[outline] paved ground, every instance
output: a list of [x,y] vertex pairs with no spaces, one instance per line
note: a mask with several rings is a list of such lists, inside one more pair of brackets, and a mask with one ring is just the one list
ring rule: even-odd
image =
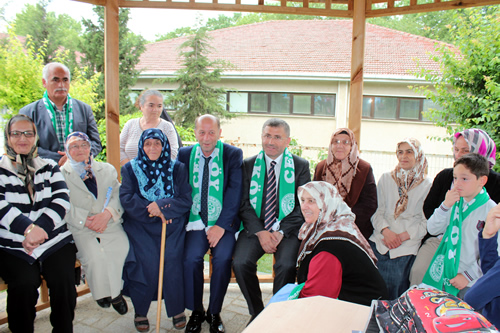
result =
[[[99,332],[116,333],[128,333],[136,332],[133,322],[134,314],[133,308],[130,299],[126,297],[130,311],[122,317],[111,308],[107,309],[100,308],[95,302],[90,294],[78,297],[74,323],[74,333],[95,333]],[[248,313],[246,302],[236,283],[230,283],[225,299],[223,310],[221,316],[226,328],[226,332],[231,333],[238,333],[243,331],[250,317]],[[50,308],[38,312],[35,324],[35,332],[39,333],[51,332],[51,327],[49,319],[50,313]],[[171,321],[166,315],[163,303],[162,308],[161,332],[181,332],[174,329]],[[150,332],[155,332],[157,302],[153,302],[150,309],[148,316],[150,323]],[[265,303],[267,303],[272,295],[272,284],[268,283],[262,283],[261,286]],[[6,292],[0,293],[0,311],[5,311],[5,302]],[[6,324],[0,326],[0,333],[5,333],[10,332]],[[202,333],[209,333],[208,324],[204,323]],[[205,292],[204,300],[206,308],[208,305],[208,293]],[[205,283],[205,291],[207,291],[209,286]],[[188,316],[189,311],[185,312]]]

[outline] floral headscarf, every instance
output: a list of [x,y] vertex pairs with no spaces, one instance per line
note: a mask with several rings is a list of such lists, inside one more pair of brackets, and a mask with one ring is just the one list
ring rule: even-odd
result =
[[[332,135],[327,158],[325,171],[324,172],[323,179],[336,187],[342,198],[345,199],[349,192],[351,187],[352,181],[356,173],[356,169],[359,162],[359,151],[354,134],[349,128],[339,128]],[[342,160],[336,159],[333,153],[333,145],[334,137],[340,134],[346,134],[349,136],[351,143],[351,148],[349,154]]]
[[[38,155],[37,149],[38,145],[38,137],[36,127],[32,119],[27,116],[21,114],[17,114],[11,118],[5,127],[4,134],[4,143],[6,155],[12,162],[16,162],[17,172],[18,177],[23,181],[31,197],[33,196],[34,186],[34,175],[35,171],[34,160]],[[27,155],[21,154],[17,154],[9,144],[9,134],[12,124],[19,121],[27,121],[32,124],[35,135],[35,141],[30,151]]]
[[[172,175],[174,162],[171,161],[170,146],[167,138],[161,130],[154,128],[144,130],[140,138],[138,146],[138,154],[136,158],[130,161],[132,168],[137,178],[141,195],[148,200],[152,201],[173,196],[174,191],[173,184],[173,179]],[[162,150],[158,159],[152,162],[144,151],[144,144],[147,139],[158,139],[162,144]]]
[[375,264],[377,260],[370,246],[358,228],[355,223],[355,216],[347,204],[342,199],[334,185],[324,181],[312,181],[298,188],[298,196],[300,197],[305,190],[314,198],[320,210],[320,214],[317,221],[313,223],[304,223],[300,229],[298,238],[302,240],[297,261],[298,265],[322,240],[337,240],[348,241],[358,246],[372,261]]
[[408,203],[408,192],[419,185],[425,178],[427,174],[427,169],[428,163],[419,141],[413,138],[406,138],[397,144],[397,149],[403,143],[408,143],[413,150],[416,162],[413,168],[409,170],[405,170],[399,166],[399,163],[391,173],[391,175],[398,187],[400,197],[396,204],[394,213],[395,219],[406,210]]
[[461,136],[463,136],[469,147],[471,153],[477,153],[487,158],[489,165],[490,169],[492,169],[496,162],[496,144],[489,136],[486,132],[480,129],[467,129],[463,131],[455,133],[453,137],[453,143],[455,144],[457,139]]
[[74,142],[79,141],[86,141],[91,147],[91,142],[89,138],[85,133],[76,131],[78,132],[73,132],[67,136],[64,144],[66,155],[72,167],[77,173],[83,181],[84,181],[90,178],[95,178],[92,168],[92,163],[93,157],[91,151],[88,158],[84,161],[80,162],[76,162],[72,157],[69,152],[69,148]]

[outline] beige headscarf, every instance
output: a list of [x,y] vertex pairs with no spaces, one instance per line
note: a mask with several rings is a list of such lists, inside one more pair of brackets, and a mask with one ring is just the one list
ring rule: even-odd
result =
[[[338,128],[332,135],[327,158],[323,179],[336,187],[341,197],[345,199],[349,192],[351,187],[352,181],[356,173],[356,169],[359,161],[359,151],[354,134],[349,128]],[[342,160],[336,159],[333,153],[333,145],[334,137],[339,134],[346,134],[350,137],[351,145],[350,153]]]
[[349,207],[342,199],[333,185],[324,181],[312,181],[298,188],[298,196],[301,197],[303,191],[307,191],[315,200],[320,210],[320,214],[317,221],[313,223],[304,223],[299,232],[298,238],[302,240],[297,261],[298,265],[322,240],[337,240],[348,241],[359,247],[372,261],[375,264],[377,260],[370,246],[358,228],[355,223],[355,216]]
[[398,187],[400,197],[396,204],[394,214],[395,218],[397,219],[399,215],[406,210],[408,203],[408,192],[420,184],[425,178],[427,174],[427,169],[428,163],[419,141],[413,138],[406,138],[397,144],[398,149],[402,143],[408,143],[413,150],[416,162],[413,168],[409,170],[405,170],[398,165],[396,167],[391,173],[391,175]]

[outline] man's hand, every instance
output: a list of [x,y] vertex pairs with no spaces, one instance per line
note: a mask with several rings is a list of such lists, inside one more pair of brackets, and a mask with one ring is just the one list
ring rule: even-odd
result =
[[394,249],[400,246],[402,242],[401,241],[398,235],[392,231],[388,228],[384,228],[382,234],[384,237],[382,241],[389,249]]
[[443,202],[446,207],[451,208],[456,202],[460,200],[460,196],[456,188],[454,188],[452,189],[447,191],[444,202]]
[[483,230],[482,235],[484,239],[488,239],[494,237],[497,233],[500,228],[500,204],[491,209],[488,214],[485,222],[485,226]]
[[284,237],[282,233],[278,231],[274,231],[276,232],[273,232],[273,234],[276,238],[277,239],[277,243],[276,245],[277,247],[283,238]]
[[62,156],[59,161],[58,164],[59,166],[63,166],[67,160],[68,159],[65,152],[58,151],[58,155],[59,154]]
[[458,273],[457,276],[456,276],[450,280],[450,283],[456,288],[460,290],[464,289],[467,286],[469,282],[461,273]]
[[104,212],[95,215],[87,218],[85,225],[88,228],[98,233],[102,233],[106,230],[108,221],[110,220],[112,216],[110,212],[108,210],[104,210]]
[[224,234],[226,230],[219,226],[215,225],[212,225],[207,232],[207,239],[211,248],[215,247]]
[[278,240],[276,237],[275,233],[272,233],[266,230],[262,230],[257,233],[256,234],[259,240],[261,246],[266,253],[275,253],[277,249],[277,245],[279,244]]

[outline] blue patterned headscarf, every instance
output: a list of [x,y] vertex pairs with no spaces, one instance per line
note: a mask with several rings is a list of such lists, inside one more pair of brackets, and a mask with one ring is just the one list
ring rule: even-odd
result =
[[[136,158],[130,161],[134,172],[137,178],[141,195],[149,201],[154,201],[173,196],[174,191],[173,186],[173,177],[172,175],[174,162],[170,159],[170,146],[167,138],[161,130],[155,128],[151,128],[144,131],[141,136],[138,146],[138,154]],[[147,139],[158,139],[162,144],[162,152],[157,160],[151,161],[144,150],[144,144]]]

